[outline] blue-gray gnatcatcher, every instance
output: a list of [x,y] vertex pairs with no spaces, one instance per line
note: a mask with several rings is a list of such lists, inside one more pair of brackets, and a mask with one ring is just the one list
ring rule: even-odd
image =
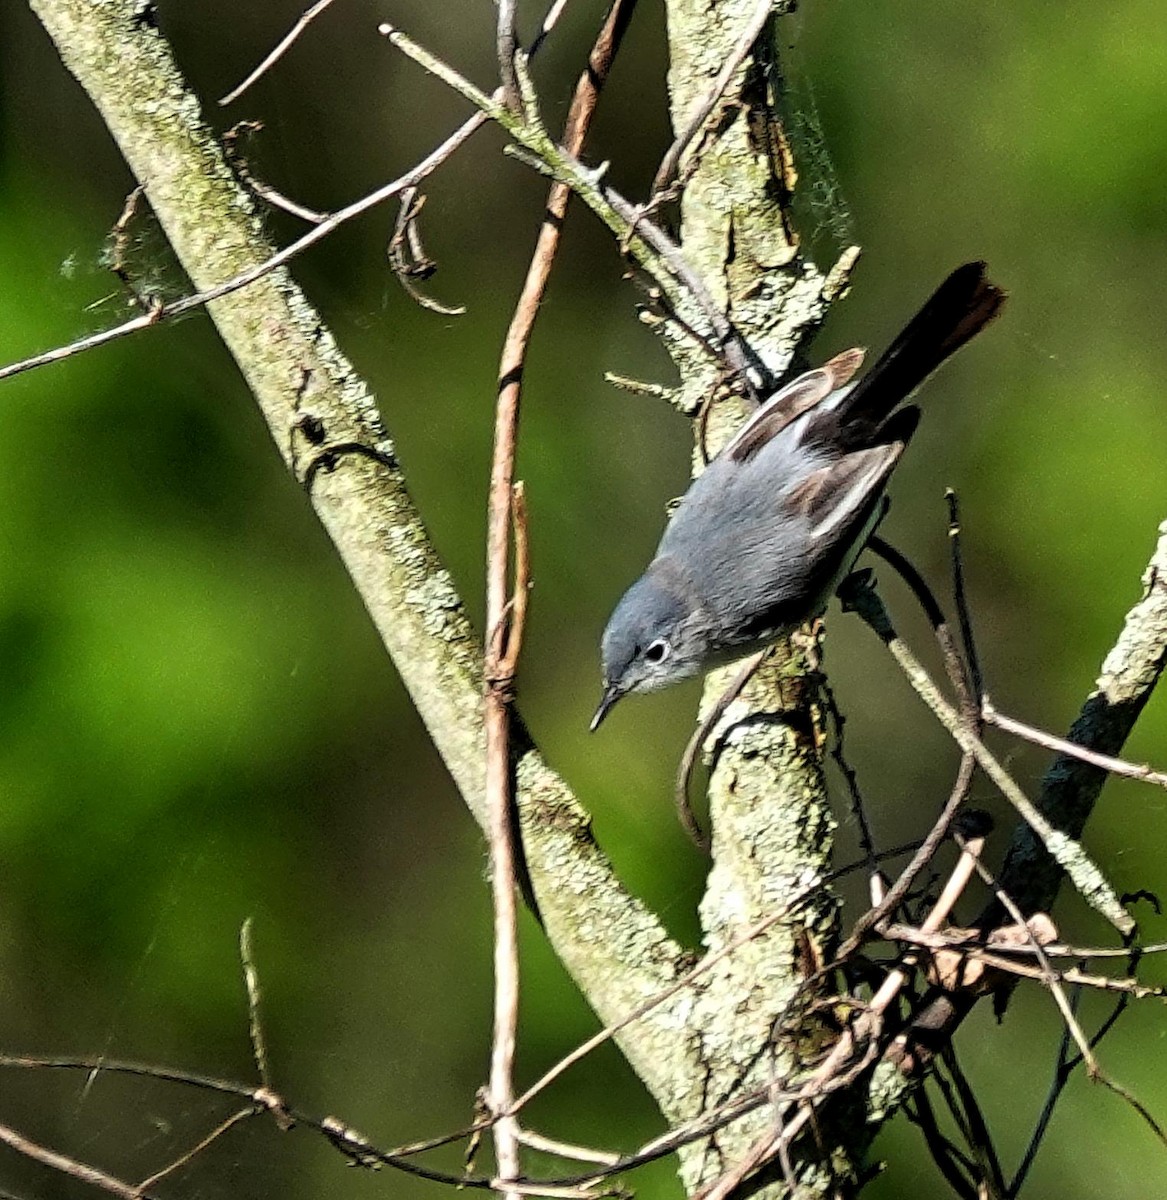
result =
[[899,405],[944,361],[996,317],[1006,295],[986,277],[984,262],[962,265],[950,275],[875,364],[857,383],[850,384],[864,358],[863,350],[850,349],[786,385],[763,404],[688,489],[669,522],[652,562],[616,606],[602,637],[604,693],[590,726],[595,730],[618,699],[630,692],[655,690],[756,649],[821,613],[886,511],[885,486],[919,421],[919,408]]

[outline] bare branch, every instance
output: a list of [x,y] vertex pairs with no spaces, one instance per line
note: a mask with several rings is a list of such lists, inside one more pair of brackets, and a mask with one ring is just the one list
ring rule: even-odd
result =
[[[71,343],[0,368],[0,381],[35,368],[55,363],[137,332],[170,318],[179,316],[228,296],[270,275],[345,224],[424,179],[449,158],[486,120],[479,114],[475,114],[423,160],[403,175],[331,215],[301,237],[280,250],[269,254],[263,260],[215,285],[198,291],[194,295],[157,307],[148,313]],[[156,184],[147,193],[154,204]]]
[[103,1171],[40,1145],[8,1126],[0,1124],[0,1141],[27,1157],[81,1181],[125,1200],[152,1200],[152,1195]]
[[276,46],[243,81],[219,100],[219,106],[228,106],[239,98],[265,74],[290,48],[311,22],[331,5],[335,0],[316,0],[301,16],[289,31]]
[[262,1087],[270,1090],[271,1083],[265,1038],[260,1014],[261,990],[258,973],[255,963],[252,935],[253,923],[249,916],[241,926],[239,938],[241,963],[243,968],[248,1004],[249,1030],[254,1058]]
[[1096,767],[1105,772],[1167,788],[1167,773],[1153,769],[1147,764],[1136,764],[1077,745],[1071,741],[1054,735],[999,712],[986,694],[982,701],[982,712],[986,723],[1064,756]]
[[[1167,664],[1167,521],[1160,526],[1157,544],[1142,578],[1143,596],[1127,614],[1120,636],[1104,660],[1095,688],[1068,732],[1067,740],[1077,746],[1112,757],[1118,754]],[[1040,810],[1071,838],[1079,838],[1107,776],[1101,769],[1064,754],[1054,761],[1041,784]],[[1024,913],[1047,910],[1053,905],[1063,874],[1056,857],[1043,848],[1032,832],[1021,826],[1017,827],[999,877],[1001,885],[1017,902]]]
[[145,1195],[151,1187],[163,1179],[191,1163],[202,1152],[237,1125],[256,1116],[260,1110],[253,1105],[236,1112],[225,1119],[187,1151],[137,1185],[136,1194]]
[[957,713],[944,699],[921,665],[892,627],[885,608],[869,584],[863,583],[851,588],[848,599],[851,605],[885,643],[913,688],[962,749],[972,756],[1039,839],[1049,853],[1073,880],[1081,895],[1125,936],[1133,931],[1135,923],[1103,875],[1078,843],[1070,836],[1054,828]]

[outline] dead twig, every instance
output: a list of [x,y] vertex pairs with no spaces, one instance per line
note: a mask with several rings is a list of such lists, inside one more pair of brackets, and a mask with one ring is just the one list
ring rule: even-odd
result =
[[0,368],[0,381],[36,368],[67,359],[199,308],[245,287],[285,265],[343,225],[421,181],[446,161],[487,119],[476,113],[425,158],[404,174],[336,212],[299,238],[261,262],[214,287],[170,303],[160,304],[151,311],[121,324]]
[[960,1200],[984,1200],[976,1194],[975,1167],[972,1161],[960,1148],[941,1132],[926,1088],[922,1086],[916,1092],[905,1108],[907,1115],[923,1132],[927,1148],[934,1162]]
[[1136,764],[1082,746],[1000,713],[986,694],[982,699],[981,710],[986,723],[1044,748],[1096,767],[1111,774],[1150,783],[1167,789],[1167,773],[1153,769],[1147,764]]
[[816,666],[817,684],[823,709],[831,724],[832,740],[830,753],[847,785],[851,812],[858,826],[860,850],[866,858],[870,869],[874,872],[876,861],[875,842],[863,795],[859,786],[857,774],[846,757],[845,738],[846,716],[842,713],[834,693],[825,675]]
[[488,95],[455,69],[389,23],[382,23],[378,30],[396,48],[503,127],[555,180],[568,186],[619,238],[627,240],[627,249],[645,271],[652,275],[675,311],[680,311],[679,299],[685,295],[710,325],[717,354],[742,378],[749,389],[766,385],[770,378],[768,370],[711,297],[708,289],[673,241],[654,223],[642,220],[637,208],[601,181],[607,164],[589,170],[570,150],[551,139],[541,121],[525,58],[520,52],[514,59],[523,108],[521,119],[493,95]]
[[[532,258],[504,343],[500,364],[488,511],[486,599],[488,637],[485,651],[487,772],[487,799],[495,923],[495,1018],[488,1097],[495,1120],[493,1131],[499,1175],[506,1184],[520,1175],[518,1125],[514,1112],[513,1066],[519,998],[519,972],[517,938],[517,871],[510,755],[510,707],[523,630],[529,582],[525,509],[522,488],[514,479],[523,368],[538,311],[559,245],[561,228],[571,193],[566,183],[553,182]],[[569,154],[581,150],[601,92],[636,0],[613,0],[572,98],[563,141]],[[513,0],[499,0],[498,47],[505,103],[516,117],[531,110],[525,95],[520,95]],[[508,605],[509,547],[511,527],[515,542],[514,590]]]
[[984,1115],[973,1088],[960,1065],[953,1045],[949,1043],[941,1051],[941,1058],[953,1087],[953,1094],[946,1090],[942,1092],[954,1117],[961,1126],[977,1172],[978,1197],[984,1200],[1005,1200],[1005,1183],[999,1158]]
[[126,1200],[153,1200],[154,1195],[94,1167],[47,1148],[35,1142],[8,1126],[0,1124],[0,1141],[27,1157],[80,1181]]
[[401,193],[398,215],[387,248],[387,256],[393,273],[409,297],[421,307],[443,316],[460,316],[465,314],[466,307],[445,305],[422,292],[413,281],[429,279],[436,271],[438,266],[427,255],[422,244],[417,219],[426,200],[416,187],[409,187]]
[[127,259],[130,241],[129,228],[136,214],[145,190],[143,185],[139,184],[127,195],[122,211],[110,232],[108,240],[108,266],[129,293],[137,307],[149,313],[156,307],[157,302],[154,298],[142,295],[138,290],[131,276]]
[[[860,1046],[866,1047],[858,1059],[865,1064],[875,1059],[881,1051],[879,1044],[884,1015],[907,982],[916,965],[916,958],[909,953],[889,972],[862,1013],[843,1033],[824,1061],[812,1074],[800,1090],[801,1107],[794,1117],[784,1123],[780,1130],[771,1129],[759,1138],[736,1165],[699,1193],[696,1200],[727,1200],[747,1178],[775,1157],[784,1146],[788,1146],[810,1119],[814,1106],[839,1086],[839,1079],[853,1076],[854,1067],[848,1068]],[[974,839],[965,847],[942,892],[922,926],[926,933],[938,931],[947,921],[953,907],[971,879],[982,844],[981,839]]]
[[962,532],[958,498],[954,489],[948,488],[945,493],[949,518],[948,526],[953,592],[973,697],[979,702],[984,693],[983,679],[976,647],[965,585],[962,545]]
[[1071,878],[1083,898],[1105,917],[1126,937],[1134,931],[1135,923],[1101,872],[1078,843],[1053,827],[956,711],[946,702],[922,666],[896,632],[881,601],[868,581],[858,581],[848,591],[847,605],[860,615],[887,646],[913,688],[962,749],[973,756],[995,785],[1039,838],[1051,856]]
[[[856,922],[836,958],[842,962],[856,950],[868,932],[879,927],[900,905],[916,879],[939,850],[969,793],[975,772],[975,757],[969,750],[965,750],[949,797],[921,846],[882,900]],[[873,537],[868,546],[895,569],[916,597],[929,621],[942,653],[947,675],[957,693],[966,725],[970,722],[975,711],[974,697],[966,673],[966,665],[958,652],[941,608],[923,578],[906,557],[881,538]]]
[[[484,111],[474,113],[428,155],[399,177],[319,221],[314,228],[265,260],[214,287],[170,303],[153,305],[149,312],[111,328],[0,367],[0,381],[34,369],[61,361],[131,335],[168,319],[182,315],[241,289],[285,265],[344,225],[425,179],[449,159],[488,119]],[[567,0],[554,0],[528,54],[532,56],[541,48],[563,11]],[[320,215],[304,210],[300,215],[309,220]],[[500,88],[490,100],[501,101]]]
[[519,1129],[518,1134],[519,1142],[534,1150],[562,1158],[613,1167],[622,1157],[616,1153],[578,1145],[547,1137],[529,1129]]
[[224,1120],[186,1152],[161,1169],[140,1182],[136,1188],[136,1193],[143,1196],[155,1185],[163,1179],[190,1163],[212,1144],[234,1127],[246,1120],[256,1117],[262,1109],[252,1106],[237,1111]]
[[241,83],[221,98],[218,102],[220,106],[228,106],[239,98],[263,76],[291,47],[312,21],[328,8],[335,0],[316,0],[301,16],[289,31]]
[[255,960],[252,936],[253,924],[252,917],[247,917],[241,925],[239,939],[240,955],[247,995],[249,1022],[249,1032],[254,1059],[262,1088],[270,1090],[272,1086],[268,1061],[266,1042],[260,1012],[262,994]]
[[256,177],[240,147],[241,141],[262,131],[263,122],[255,120],[242,120],[223,133],[222,139],[225,156],[239,178],[250,191],[273,207],[280,209],[310,224],[319,225],[328,219],[328,214],[311,209],[292,200]]

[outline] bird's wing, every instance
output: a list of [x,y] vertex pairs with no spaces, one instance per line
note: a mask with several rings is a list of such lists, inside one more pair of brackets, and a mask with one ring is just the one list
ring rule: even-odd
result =
[[821,403],[834,392],[847,384],[862,364],[864,356],[863,349],[854,348],[837,355],[820,368],[803,374],[774,394],[742,427],[724,449],[723,455],[737,462],[746,462],[793,421]]
[[872,508],[905,447],[906,441],[897,440],[845,455],[834,462],[810,473],[786,494],[785,502],[791,510],[804,516],[809,524],[808,535],[813,542],[847,545],[858,532],[851,533],[849,528],[861,526],[871,514]]

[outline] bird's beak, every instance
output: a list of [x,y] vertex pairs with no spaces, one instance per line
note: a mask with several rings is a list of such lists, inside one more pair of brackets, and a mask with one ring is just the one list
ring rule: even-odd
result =
[[594,732],[599,726],[615,703],[620,699],[625,692],[615,684],[607,684],[601,700],[589,726],[589,732]]

